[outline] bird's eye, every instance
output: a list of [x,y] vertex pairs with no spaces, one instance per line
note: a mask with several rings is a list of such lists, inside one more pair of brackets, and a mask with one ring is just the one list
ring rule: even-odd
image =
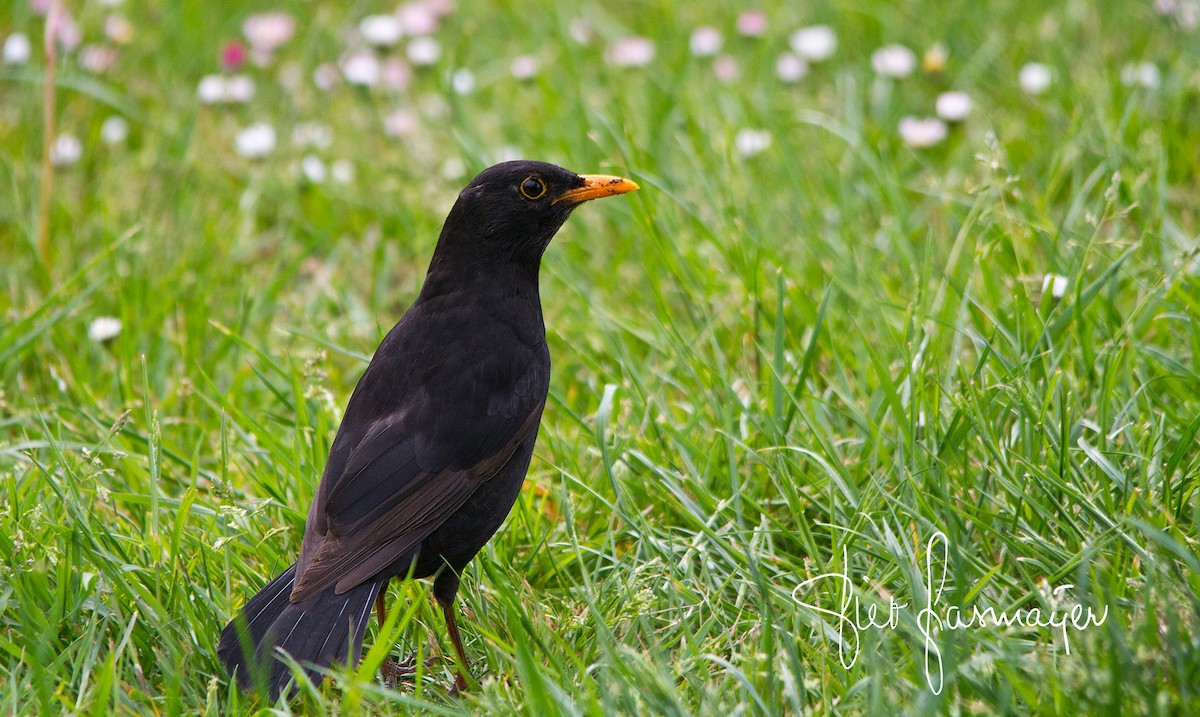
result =
[[540,198],[545,195],[547,189],[545,184],[541,179],[534,176],[529,176],[520,184],[520,192],[526,199],[535,200]]

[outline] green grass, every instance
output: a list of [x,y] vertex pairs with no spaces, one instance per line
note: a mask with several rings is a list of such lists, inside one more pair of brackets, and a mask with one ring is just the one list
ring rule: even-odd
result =
[[[318,63],[335,61],[358,18],[392,5],[290,2],[299,30],[268,69],[250,68],[258,93],[247,106],[200,107],[195,87],[250,10],[238,2],[123,3],[137,33],[110,74],[90,75],[69,55],[59,73],[58,126],[84,140],[81,162],[55,171],[50,257],[36,251],[42,64],[0,67],[0,712],[241,714],[265,707],[302,713],[749,714],[1184,714],[1200,704],[1200,323],[1200,36],[1154,13],[1151,2],[903,2],[766,3],[770,29],[757,41],[733,33],[738,4],[460,3],[439,34],[444,56],[397,95],[342,86],[325,95],[308,80]],[[370,629],[366,665],[275,706],[229,686],[214,652],[219,631],[240,605],[297,554],[305,514],[346,399],[377,342],[416,294],[441,221],[465,178],[444,176],[447,158],[481,170],[503,146],[577,170],[628,174],[643,190],[579,210],[546,254],[541,288],[555,371],[530,479],[508,522],[464,576],[461,622],[478,685],[462,698],[447,697],[451,666],[437,664],[412,684],[389,691],[371,673],[385,653],[450,651],[426,583],[393,585],[394,624]],[[923,601],[928,539],[940,530],[949,540],[945,606],[1053,610],[1049,587],[1074,584],[1065,603],[1109,610],[1106,623],[1062,636],[1046,628],[996,627],[939,633],[945,688],[936,696],[926,685],[925,647],[915,609],[903,610],[895,630],[862,630],[853,666],[839,659],[836,619],[796,604],[793,588],[820,573],[847,572],[863,605]],[[773,66],[793,29],[822,21],[838,30],[839,52],[795,86],[778,81]],[[902,115],[930,115],[938,91],[970,92],[975,112],[940,145],[908,149],[895,131]],[[869,53],[890,42],[948,48],[946,71],[889,82],[873,77]],[[688,55],[688,34],[699,24],[719,26],[742,77],[730,86],[713,80],[712,61]],[[654,38],[658,57],[642,70],[605,67],[604,45],[629,32]],[[280,147],[262,162],[232,152],[235,131],[258,120],[275,125]],[[308,152],[354,164],[351,184],[301,182],[293,166]],[[1030,60],[1051,65],[1056,80],[1044,96],[1023,95],[1016,74]],[[328,150],[298,150],[289,139],[298,122],[329,124],[335,137]],[[41,38],[42,20],[13,0],[0,28]],[[415,136],[385,137],[382,117],[401,106],[422,119]],[[1120,68],[1147,59],[1162,71],[1159,88],[1126,86]],[[770,150],[740,158],[733,141],[739,128],[769,129]],[[87,42],[101,42],[104,8],[73,2]],[[131,120],[127,146],[105,147],[98,128],[113,113]],[[544,69],[527,84],[508,77],[511,57],[533,52]],[[95,317],[119,317],[122,332],[103,345],[86,337]],[[479,86],[464,97],[449,90],[453,67],[472,68]],[[568,33],[574,17],[589,18],[598,36],[585,46]],[[1063,297],[1042,289],[1048,273],[1068,277]],[[835,611],[835,594],[808,596]]]

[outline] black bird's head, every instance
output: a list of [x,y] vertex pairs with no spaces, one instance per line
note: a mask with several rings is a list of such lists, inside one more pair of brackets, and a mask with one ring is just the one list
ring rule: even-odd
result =
[[436,254],[457,254],[465,252],[485,261],[513,260],[536,267],[544,250],[575,207],[588,200],[621,194],[638,189],[638,185],[628,179],[605,175],[579,175],[558,166],[544,162],[520,160],[500,163],[481,172],[461,192],[445,223]]

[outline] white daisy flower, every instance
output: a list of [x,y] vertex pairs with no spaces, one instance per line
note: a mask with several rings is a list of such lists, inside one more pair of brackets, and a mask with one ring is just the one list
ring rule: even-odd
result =
[[693,56],[704,57],[715,55],[721,49],[723,42],[720,32],[715,28],[708,26],[703,26],[695,29],[691,35],[689,42],[689,47]]
[[770,147],[772,139],[770,132],[764,129],[745,128],[738,131],[735,137],[734,143],[737,154],[742,157],[750,157],[758,154],[766,150]]
[[1039,95],[1045,92],[1052,83],[1053,77],[1051,69],[1044,64],[1032,62],[1023,66],[1019,72],[1018,81],[1022,91],[1030,95]]
[[298,123],[293,129],[292,136],[293,143],[299,146],[308,146],[320,149],[326,149],[331,146],[333,137],[332,129],[327,125],[311,122]]
[[245,103],[250,101],[253,97],[255,93],[255,86],[253,81],[248,75],[242,74],[238,74],[227,77],[224,86],[224,101],[232,103]]
[[451,77],[451,87],[456,94],[463,95],[470,94],[475,88],[476,84],[476,80],[473,72],[466,68],[460,68],[455,70]]
[[122,327],[122,322],[118,319],[113,317],[103,316],[94,319],[89,325],[87,331],[87,335],[90,340],[99,343],[104,343],[114,338],[120,334]]
[[837,47],[837,40],[835,32],[831,27],[824,25],[817,25],[797,29],[790,38],[790,44],[794,52],[802,58],[811,63],[821,62],[832,56]]
[[350,161],[343,159],[338,159],[331,164],[329,176],[335,182],[343,184],[348,184],[354,181],[355,175],[355,170],[354,166]]
[[213,74],[202,77],[197,88],[197,94],[201,103],[206,104],[214,104],[224,101],[226,94],[226,84],[224,76]]
[[878,49],[871,55],[871,64],[877,74],[884,77],[901,78],[909,76],[916,68],[917,60],[915,53],[908,47],[898,44],[891,44]]
[[270,124],[260,122],[254,124],[239,132],[235,139],[235,150],[238,155],[250,159],[257,159],[265,157],[275,149],[276,143],[276,134],[274,129]]
[[32,52],[32,46],[30,40],[25,34],[17,32],[12,34],[7,37],[4,43],[2,53],[2,59],[4,64],[26,64],[30,59]]
[[939,94],[936,100],[936,115],[947,122],[960,122],[966,119],[972,109],[972,100],[967,93],[959,91],[952,91]]
[[1051,296],[1056,299],[1062,298],[1066,293],[1069,283],[1068,277],[1054,273],[1048,273],[1043,277],[1042,291],[1045,292],[1049,289]]
[[328,175],[326,165],[322,159],[314,155],[306,155],[301,159],[300,166],[301,173],[306,180],[313,184],[320,184],[325,182]]
[[440,43],[432,37],[426,36],[420,36],[413,39],[407,46],[407,54],[409,61],[418,66],[426,66],[435,64],[439,58],[441,53]]
[[899,121],[898,130],[903,142],[910,147],[919,148],[925,148],[938,144],[946,138],[948,131],[947,125],[942,120],[935,118],[926,118],[904,117]]
[[340,62],[343,76],[349,84],[368,87],[377,85],[380,81],[381,71],[380,63],[374,52],[367,50],[358,50],[344,56]]
[[466,166],[464,161],[459,157],[450,157],[444,161],[441,167],[441,176],[448,181],[455,181],[464,177],[466,173]]
[[1128,86],[1138,86],[1148,89],[1157,89],[1161,83],[1161,74],[1157,65],[1152,62],[1144,61],[1124,65],[1121,70],[1121,82]]
[[121,116],[115,115],[107,118],[102,124],[100,131],[100,137],[103,142],[108,145],[118,145],[124,143],[128,137],[130,129],[127,121]]
[[68,166],[76,163],[82,158],[82,142],[75,136],[69,133],[59,134],[51,146],[50,153],[50,161],[55,166]]
[[400,19],[394,15],[380,14],[376,15],[369,15],[361,20],[358,27],[360,34],[366,42],[379,47],[388,47],[396,45],[404,34]]

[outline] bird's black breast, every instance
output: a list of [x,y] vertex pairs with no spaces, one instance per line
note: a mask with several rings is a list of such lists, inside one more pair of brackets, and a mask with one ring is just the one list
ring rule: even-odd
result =
[[[507,501],[500,518],[511,508],[511,480],[520,488],[550,383],[550,362],[536,286],[523,291],[520,284],[509,283],[490,291],[486,284],[442,294],[426,291],[383,340],[350,399],[308,518],[299,572],[304,580],[309,561],[331,552],[367,555],[376,550],[399,550],[400,544],[435,530],[485,486],[475,502],[493,493]],[[349,568],[325,567],[326,580]],[[503,490],[490,482],[500,473],[507,478]]]

